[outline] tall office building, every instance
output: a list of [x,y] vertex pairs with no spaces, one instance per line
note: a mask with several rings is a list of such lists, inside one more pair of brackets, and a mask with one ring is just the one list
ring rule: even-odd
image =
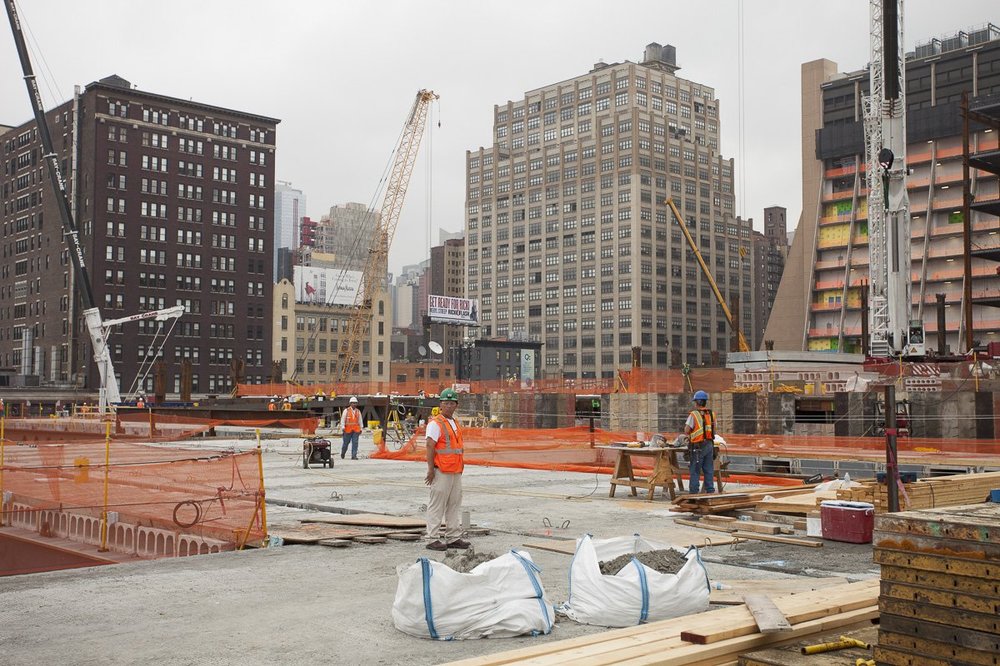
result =
[[[467,153],[466,249],[467,296],[479,299],[482,337],[526,337],[543,343],[543,373],[549,377],[606,377],[632,362],[632,347],[640,346],[643,367],[669,367],[674,350],[682,362],[709,363],[713,352],[727,352],[730,334],[725,318],[665,201],[674,198],[724,294],[739,294],[743,303],[751,303],[751,262],[742,260],[750,245],[751,225],[734,217],[733,163],[719,154],[719,103],[710,87],[678,77],[673,46],[648,45],[642,62],[599,63],[586,74],[526,92],[524,98],[494,107],[494,134],[491,146]],[[750,328],[752,308],[742,307],[743,330]]]
[[328,215],[323,216],[315,228],[314,239],[314,248],[316,252],[333,255],[335,267],[362,272],[369,257],[373,233],[381,217],[379,212],[369,210],[365,204],[357,203],[347,203],[341,206],[332,206]]
[[278,250],[286,248],[294,251],[300,245],[303,219],[306,214],[306,195],[300,190],[292,187],[291,183],[284,181],[278,181],[275,188],[274,203],[274,245],[275,249],[274,268],[274,274],[278,276]]
[[[868,275],[868,227],[865,173],[866,169],[862,100],[869,88],[868,69],[838,74],[836,62],[818,60],[802,65],[803,208],[765,337],[774,340],[776,349],[861,352],[862,294]],[[911,217],[911,259],[913,317],[923,319],[928,349],[944,351],[937,339],[936,293],[945,295],[945,344],[953,353],[965,349],[961,343],[963,287],[963,125],[960,105],[963,93],[968,93],[971,106],[992,106],[995,115],[1000,101],[1000,29],[994,25],[919,45],[906,59],[907,144],[908,187]],[[976,207],[998,199],[997,176],[973,168],[970,175],[974,203],[971,217],[972,273],[971,281],[975,338],[988,342],[1000,335],[1000,317],[990,303],[1000,287],[994,262],[979,258],[999,249],[997,218]],[[989,158],[998,148],[997,132],[973,123],[969,136],[971,153]]]
[[[245,374],[244,381],[259,382],[270,376],[270,335],[273,240],[273,188],[276,119],[134,89],[128,81],[113,75],[91,85],[46,114],[77,222],[96,303],[106,321],[181,303],[186,310],[161,348],[160,322],[146,320],[123,324],[108,340],[124,395],[128,393],[143,359],[159,357],[166,365],[166,390],[179,392],[182,359],[193,363],[192,391],[199,394],[230,391],[234,375]],[[0,134],[4,171],[2,177],[2,219],[6,265],[0,275],[0,361],[20,374],[37,376],[42,383],[98,389],[100,381],[86,328],[82,322],[79,278],[70,261],[56,200],[48,179],[37,128],[33,120]],[[152,392],[153,377],[145,377],[137,388]]]
[[753,231],[753,240],[753,328],[748,338],[751,348],[755,350],[762,348],[767,321],[772,310],[784,268],[784,264],[788,249],[786,208],[779,206],[764,208],[764,233]]

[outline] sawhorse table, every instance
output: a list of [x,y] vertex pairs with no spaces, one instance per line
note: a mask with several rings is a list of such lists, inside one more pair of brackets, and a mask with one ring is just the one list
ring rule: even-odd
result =
[[[609,497],[614,497],[618,485],[628,486],[632,496],[638,496],[637,488],[647,489],[646,501],[653,501],[656,486],[662,486],[672,500],[676,499],[676,493],[684,491],[683,475],[689,469],[678,462],[678,455],[686,449],[671,447],[653,447],[631,448],[620,446],[600,446],[596,447],[619,452],[610,483]],[[647,477],[636,477],[632,461],[632,457],[652,458],[652,469]],[[718,492],[723,492],[722,470],[719,457],[718,447],[716,447],[714,459],[714,475],[716,479]]]

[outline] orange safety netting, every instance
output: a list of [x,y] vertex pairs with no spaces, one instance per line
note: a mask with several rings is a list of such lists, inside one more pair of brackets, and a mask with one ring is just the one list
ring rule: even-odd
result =
[[[465,463],[475,465],[611,474],[617,455],[615,450],[600,447],[633,440],[635,433],[612,432],[581,426],[557,429],[462,428]],[[874,437],[848,437],[797,435],[725,435],[724,454],[771,458],[825,458],[833,460],[885,461],[885,439]],[[901,461],[932,465],[965,464],[988,465],[1000,464],[1000,442],[993,440],[903,438],[898,439],[898,454]],[[392,443],[381,443],[373,459],[425,461],[424,428],[420,429],[397,450],[391,450]],[[733,477],[744,482],[783,485],[791,481],[734,472]],[[649,470],[652,458],[635,458],[632,463],[639,469]]]
[[[259,544],[265,536],[263,506],[263,481],[257,452],[237,454],[142,445],[115,439],[107,448],[104,442],[82,441],[70,443],[18,443],[8,439],[4,442],[0,482],[3,523],[27,533],[105,548],[114,553],[150,558],[191,555],[240,548],[248,544]],[[102,533],[102,517],[109,516],[106,532]]]

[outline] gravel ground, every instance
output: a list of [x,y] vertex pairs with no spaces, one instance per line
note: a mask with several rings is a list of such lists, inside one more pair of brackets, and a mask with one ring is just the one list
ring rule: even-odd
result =
[[[145,561],[0,579],[0,661],[3,665],[168,663],[173,664],[434,664],[603,631],[562,618],[548,637],[439,642],[410,637],[394,629],[390,615],[398,569],[426,556],[440,560],[451,554],[426,551],[422,542],[390,542],[379,545],[356,545],[342,549],[313,546],[290,546],[170,560]],[[491,530],[490,536],[472,538],[476,553],[501,554],[529,539],[558,544],[588,532],[599,538],[638,534],[654,540],[672,520],[666,502],[608,498],[608,477],[595,475],[479,467],[465,469],[463,508],[471,513],[473,523]],[[301,469],[300,439],[264,441],[268,498],[320,504],[339,512],[371,512],[421,517],[428,497],[421,464],[372,460],[340,461],[331,469]],[[702,549],[711,578],[774,578],[790,574],[843,575],[855,580],[877,575],[870,547],[830,542],[816,549],[761,542]],[[567,600],[570,556],[531,548],[549,600],[557,604]],[[268,505],[269,521],[292,521],[311,514],[298,509]],[[207,440],[196,447],[247,448],[251,440],[222,442]],[[365,454],[373,449],[369,438],[361,445]]]

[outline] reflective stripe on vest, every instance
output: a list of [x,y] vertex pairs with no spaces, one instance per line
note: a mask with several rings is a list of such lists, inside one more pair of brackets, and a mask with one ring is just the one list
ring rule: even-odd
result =
[[696,427],[692,431],[689,436],[692,443],[699,443],[707,439],[714,440],[714,416],[711,410],[706,409],[704,410],[693,410],[689,413],[694,419]]
[[354,407],[348,407],[344,412],[344,431],[349,433],[356,432],[361,432],[361,411]]
[[459,433],[443,415],[439,415],[433,419],[439,426],[441,434],[435,444],[435,464],[443,473],[461,473],[464,469],[464,451],[462,438]]

